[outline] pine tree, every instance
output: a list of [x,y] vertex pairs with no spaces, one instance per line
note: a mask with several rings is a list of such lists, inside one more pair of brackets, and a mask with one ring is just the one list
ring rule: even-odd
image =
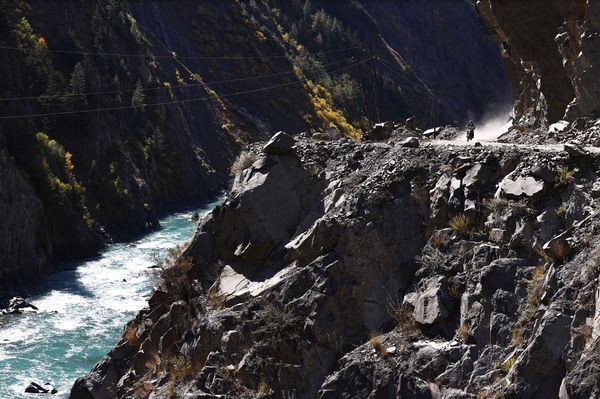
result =
[[140,79],[138,79],[135,88],[133,92],[131,101],[131,105],[137,109],[143,109],[144,102],[145,98],[143,91],[143,85]]
[[65,108],[70,110],[75,109],[81,109],[88,105],[85,94],[87,84],[86,81],[86,68],[81,62],[77,62],[74,67],[69,83],[68,89],[62,99]]

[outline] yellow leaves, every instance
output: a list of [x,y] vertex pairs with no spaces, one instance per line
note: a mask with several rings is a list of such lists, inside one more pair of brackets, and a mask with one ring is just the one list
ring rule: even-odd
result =
[[71,179],[73,178],[73,172],[75,168],[75,167],[72,162],[71,157],[72,159],[72,155],[70,152],[66,152],[65,155],[65,159],[64,168],[68,178]]
[[331,93],[324,86],[308,81],[307,83],[312,92],[310,96],[312,105],[316,115],[321,122],[321,126],[325,128],[334,127],[347,136],[355,139],[359,138],[362,132],[350,124],[346,119],[341,110],[336,109],[333,104],[333,99]]
[[47,44],[46,39],[40,36],[37,41],[37,48],[47,48]]
[[179,84],[183,84],[184,83],[184,79],[182,78],[178,69],[176,69],[175,72],[176,75],[176,79]]
[[295,74],[298,79],[303,79],[304,77],[304,76],[301,69],[297,66],[293,66],[293,70]]
[[259,41],[266,41],[267,39],[267,38],[263,32],[257,30],[255,33],[256,36]]

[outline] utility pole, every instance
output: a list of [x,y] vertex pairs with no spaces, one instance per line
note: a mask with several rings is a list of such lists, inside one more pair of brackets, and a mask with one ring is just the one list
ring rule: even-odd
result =
[[373,90],[374,102],[376,114],[377,122],[381,124],[381,112],[379,104],[379,97],[378,93],[379,91],[376,66],[375,59],[373,52],[372,45],[369,41],[368,48],[371,60],[372,65],[373,79]]
[[360,81],[360,84],[363,96],[363,103],[365,110],[366,116],[370,125],[372,124],[372,120],[370,111],[368,106],[367,95],[364,82],[364,77],[362,65],[362,62],[359,62],[359,58],[357,57],[353,57],[354,62],[355,61],[358,68],[359,77]]

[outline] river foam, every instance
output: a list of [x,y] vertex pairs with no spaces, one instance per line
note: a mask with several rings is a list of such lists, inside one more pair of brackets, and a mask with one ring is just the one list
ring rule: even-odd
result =
[[[0,399],[20,399],[30,396],[23,392],[31,381],[51,382],[59,391],[55,398],[67,398],[71,387],[76,378],[88,372],[114,346],[124,324],[146,305],[147,295],[152,290],[153,278],[148,268],[153,264],[156,257],[164,256],[167,249],[183,243],[192,236],[194,228],[191,217],[194,212],[184,212],[169,216],[161,220],[162,229],[131,243],[110,245],[99,257],[69,265],[70,269],[52,274],[35,289],[38,293],[27,300],[39,308],[38,313],[5,316],[0,333]],[[209,211],[219,202],[214,202],[196,211],[201,214]]]

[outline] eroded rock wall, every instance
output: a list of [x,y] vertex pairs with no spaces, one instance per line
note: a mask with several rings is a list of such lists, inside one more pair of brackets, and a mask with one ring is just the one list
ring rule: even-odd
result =
[[598,5],[591,1],[577,0],[529,1],[518,2],[501,0],[482,0],[477,2],[477,9],[492,35],[499,45],[506,60],[515,89],[516,100],[515,107],[515,125],[532,126],[539,126],[553,123],[565,118],[572,121],[580,116],[597,118],[599,109],[597,101],[598,95],[597,79],[598,49],[597,43],[598,29]]

